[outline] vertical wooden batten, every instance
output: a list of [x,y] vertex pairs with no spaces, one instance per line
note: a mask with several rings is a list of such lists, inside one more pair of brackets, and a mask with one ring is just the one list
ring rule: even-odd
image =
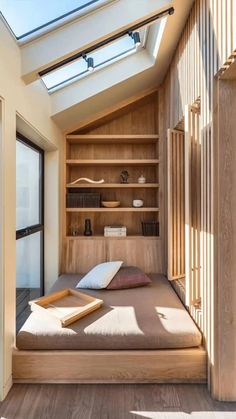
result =
[[199,123],[200,117],[200,106],[187,106],[185,118],[185,240],[186,244],[185,251],[185,257],[186,261],[185,265],[186,277],[186,304],[199,327],[203,329],[202,318],[202,303],[203,289],[200,277],[201,268],[200,259],[200,253],[201,245],[200,241],[201,231],[201,187],[202,181],[201,172],[202,167]]
[[183,168],[184,152],[184,134],[182,131],[174,130],[168,130],[167,149],[167,177],[168,181],[167,204],[168,220],[167,224],[168,234],[168,280],[176,280],[185,277],[185,249],[184,226],[184,172]]

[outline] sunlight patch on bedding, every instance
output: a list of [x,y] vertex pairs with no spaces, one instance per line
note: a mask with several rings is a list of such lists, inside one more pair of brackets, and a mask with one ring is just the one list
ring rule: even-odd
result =
[[[109,311],[100,318],[95,321],[89,326],[84,329],[84,334],[103,335],[115,335],[122,336],[133,335],[144,335],[143,331],[139,327],[136,316],[134,307],[130,306],[122,307],[124,306],[111,306]],[[104,318],[106,318],[106,324],[104,324]]]
[[159,307],[155,307],[155,309],[160,321],[163,326],[165,330],[171,333],[176,333],[176,324],[183,324],[183,323],[191,329],[191,327],[192,321],[190,317],[186,317],[186,309],[184,308],[179,308],[165,307],[157,306]]

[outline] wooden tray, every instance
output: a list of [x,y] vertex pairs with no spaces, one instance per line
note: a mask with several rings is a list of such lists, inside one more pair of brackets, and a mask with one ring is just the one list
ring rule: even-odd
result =
[[68,325],[98,309],[103,304],[103,300],[97,299],[91,296],[72,289],[64,289],[59,291],[29,302],[32,311],[45,310],[60,320],[63,327]]

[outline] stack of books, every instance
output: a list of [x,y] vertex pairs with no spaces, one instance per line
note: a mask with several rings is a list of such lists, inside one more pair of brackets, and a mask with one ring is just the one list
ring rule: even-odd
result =
[[112,225],[114,226],[105,226],[104,229],[104,236],[107,237],[123,237],[127,236],[127,228],[124,226],[116,225]]

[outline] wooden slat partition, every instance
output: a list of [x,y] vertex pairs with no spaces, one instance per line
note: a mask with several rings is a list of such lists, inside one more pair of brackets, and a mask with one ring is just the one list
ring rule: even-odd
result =
[[168,280],[176,280],[185,276],[185,248],[184,225],[184,132],[176,130],[168,130],[168,137],[167,154],[168,168],[167,172],[168,182]]
[[202,319],[195,319],[200,321],[210,361],[208,366],[214,368],[214,331],[215,327],[212,308],[215,300],[214,288],[215,284],[214,269],[214,212],[213,199],[214,159],[213,154],[214,148],[213,115],[213,85],[214,77],[222,73],[225,69],[225,64],[231,59],[235,59],[236,41],[236,27],[235,22],[236,0],[196,0],[192,8],[161,90],[160,97],[165,97],[165,105],[164,120],[166,132],[168,128],[174,128],[184,117],[186,104],[194,104],[197,98],[201,97],[201,113],[199,123],[201,150],[201,222],[200,245],[200,260],[201,264],[200,277],[200,282],[202,286]]

